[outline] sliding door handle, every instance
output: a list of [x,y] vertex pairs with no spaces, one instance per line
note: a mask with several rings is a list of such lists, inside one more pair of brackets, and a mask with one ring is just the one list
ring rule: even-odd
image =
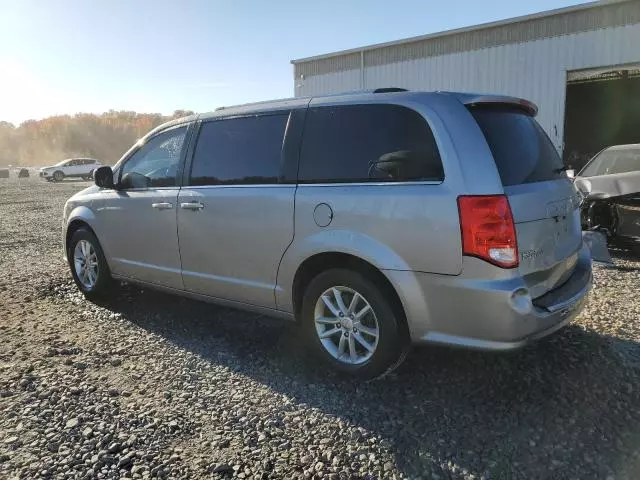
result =
[[199,202],[184,202],[179,205],[183,209],[192,210],[196,211],[201,210],[204,208],[204,204],[203,204]]

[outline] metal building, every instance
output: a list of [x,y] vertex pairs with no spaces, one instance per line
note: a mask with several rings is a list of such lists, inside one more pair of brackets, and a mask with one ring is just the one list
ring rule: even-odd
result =
[[433,90],[498,93],[522,97],[534,101],[539,107],[538,120],[567,161],[575,167],[582,165],[588,156],[611,144],[640,142],[640,0],[610,0],[589,3],[491,23],[301,59],[293,60],[295,96],[308,96],[389,87],[401,87],[413,90]]

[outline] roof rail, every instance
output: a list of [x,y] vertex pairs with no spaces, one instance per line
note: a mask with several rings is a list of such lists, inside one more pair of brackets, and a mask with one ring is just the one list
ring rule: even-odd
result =
[[385,87],[383,88],[378,88],[373,91],[373,93],[385,93],[400,92],[404,92],[408,91],[408,90],[404,88],[394,87]]

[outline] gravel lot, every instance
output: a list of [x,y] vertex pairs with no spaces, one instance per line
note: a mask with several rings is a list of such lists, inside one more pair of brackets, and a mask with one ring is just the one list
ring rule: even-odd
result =
[[[0,478],[363,478],[518,478],[640,479],[640,271],[596,269],[596,285],[584,314],[558,334],[514,354],[487,354],[438,348],[417,348],[394,375],[375,382],[356,384],[336,376],[308,358],[296,327],[272,319],[124,286],[117,297],[103,306],[90,303],[76,292],[60,252],[60,216],[65,199],[88,183],[47,184],[36,179],[0,181]],[[618,264],[640,268],[640,263],[618,256]]]

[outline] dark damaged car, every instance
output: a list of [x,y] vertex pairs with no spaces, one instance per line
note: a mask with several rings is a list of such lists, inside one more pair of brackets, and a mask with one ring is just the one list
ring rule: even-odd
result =
[[603,232],[611,243],[640,245],[640,144],[613,146],[605,149],[599,153],[580,171],[575,180],[575,186],[584,198],[581,215],[583,230],[597,230]]

